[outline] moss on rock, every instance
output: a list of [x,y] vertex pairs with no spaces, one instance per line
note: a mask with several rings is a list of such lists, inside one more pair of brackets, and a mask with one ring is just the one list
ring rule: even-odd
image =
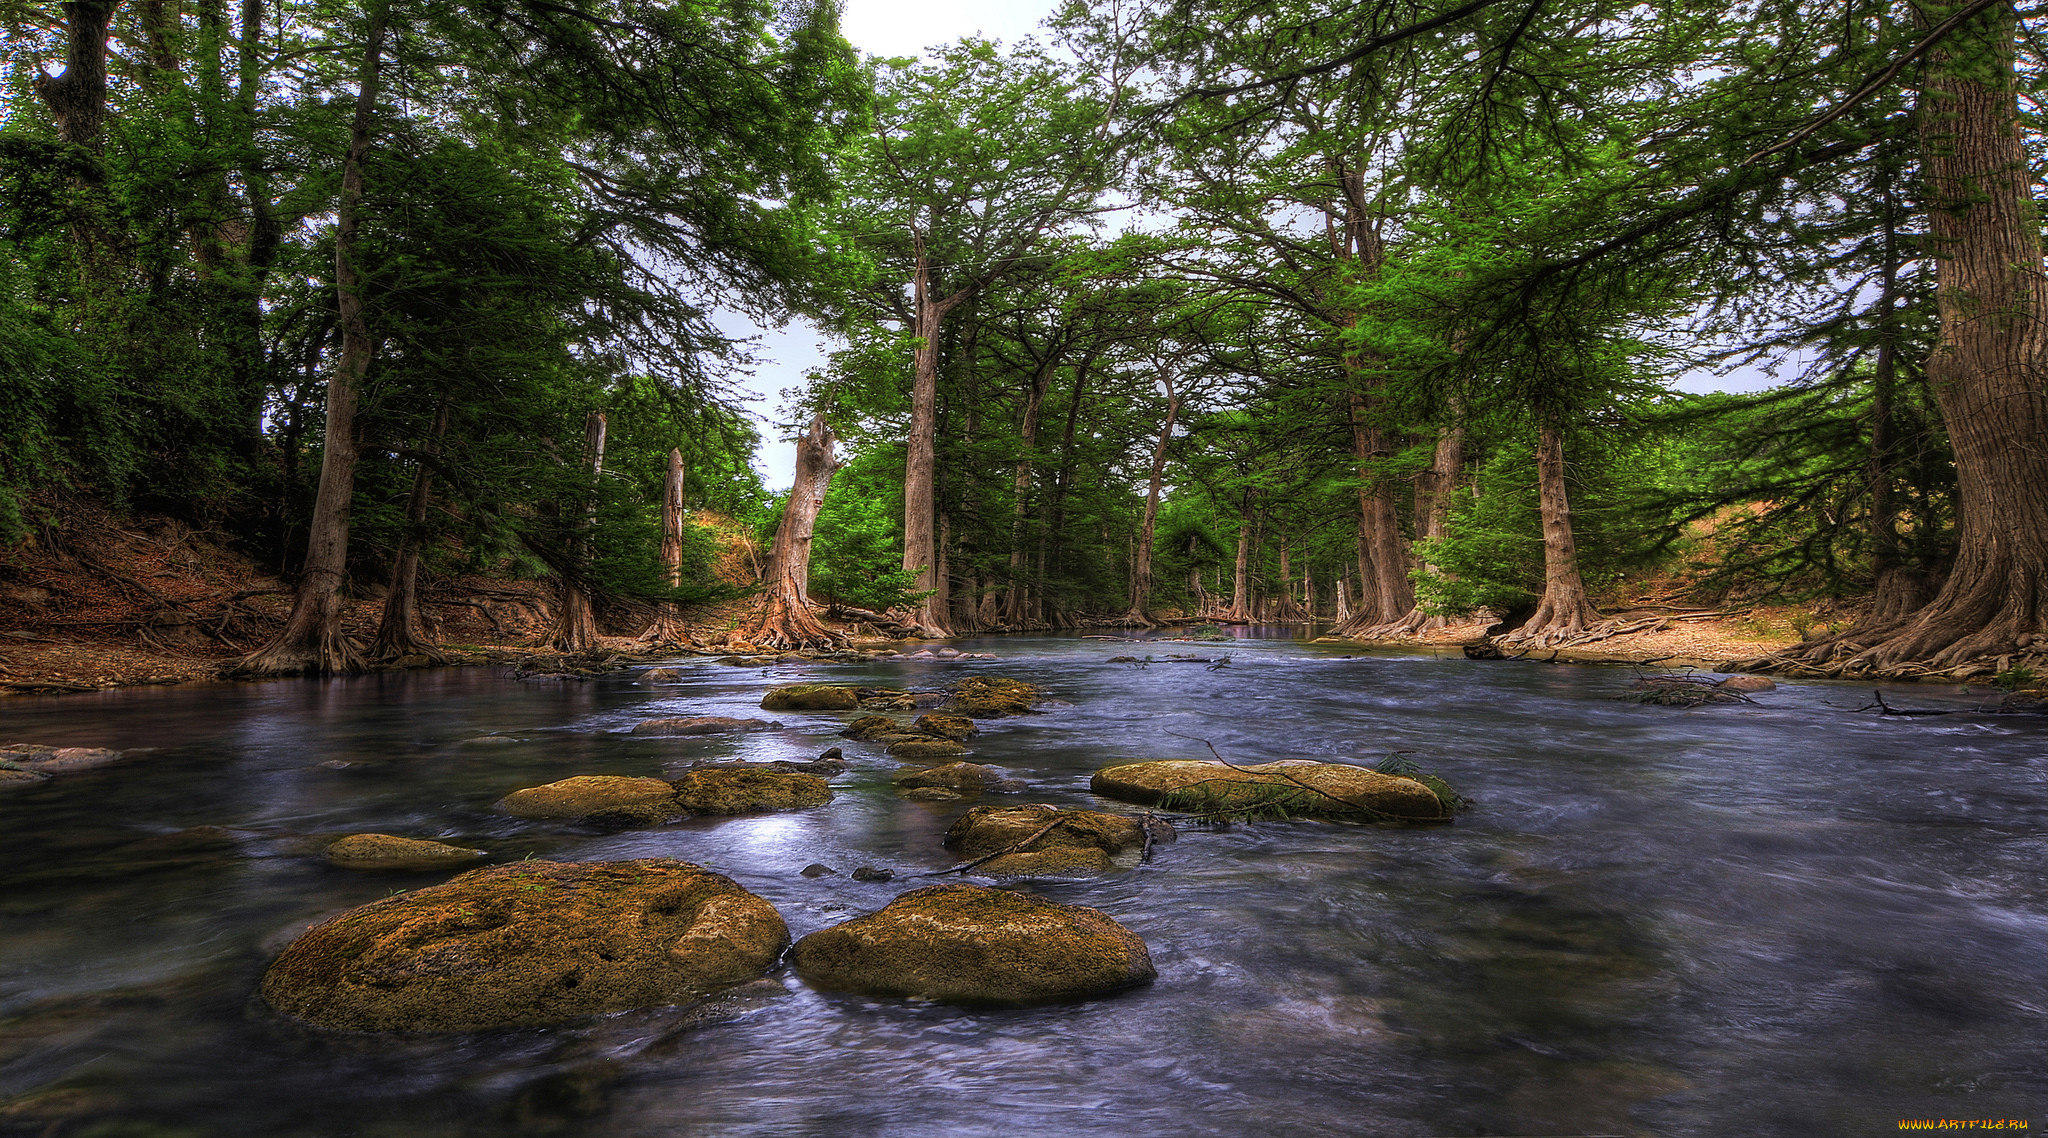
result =
[[911,760],[946,758],[968,754],[970,749],[955,740],[926,737],[922,735],[897,739],[887,744],[886,753],[894,757]]
[[518,790],[502,799],[498,805],[508,813],[527,819],[579,819],[596,817],[622,822],[648,817],[653,823],[678,813],[674,787],[662,779],[583,775],[540,786]]
[[327,846],[326,856],[333,863],[347,868],[369,870],[439,870],[472,864],[486,855],[484,851],[429,841],[382,834],[364,833],[344,837]]
[[1038,689],[1029,683],[1004,677],[972,677],[950,685],[950,697],[939,709],[944,712],[973,719],[995,718],[1025,714],[1033,710],[1039,697]]
[[825,805],[834,796],[824,779],[811,774],[779,769],[719,767],[693,770],[672,783],[678,805],[693,814],[724,815],[792,810]]
[[[1011,806],[978,806],[968,811],[948,830],[944,843],[972,861],[1005,851],[978,866],[976,871],[998,876],[1063,875],[1100,872],[1134,862],[1147,843],[1148,820],[1096,811],[1063,809],[1043,804]],[[1174,840],[1173,829],[1159,819],[1149,820],[1153,843]]]
[[265,973],[260,993],[280,1013],[321,1026],[353,1031],[458,1031],[551,1024],[595,1013],[686,1003],[719,988],[757,978],[773,964],[787,940],[787,928],[772,906],[722,876],[671,858],[579,864],[533,861],[473,870],[443,884],[371,903],[315,926],[295,940]]
[[1416,821],[1446,821],[1451,815],[1435,792],[1421,781],[1346,764],[1291,760],[1239,767],[1212,760],[1166,760],[1113,766],[1099,771],[1091,781],[1091,790],[1105,797],[1192,813],[1275,814],[1320,817],[1386,818]]
[[635,726],[630,733],[640,735],[685,736],[774,730],[782,728],[782,723],[755,718],[740,718],[717,716],[666,718],[643,721]]
[[979,734],[979,730],[973,720],[965,716],[940,713],[927,713],[917,717],[912,726],[916,730],[936,737],[962,741]]
[[1157,975],[1142,938],[1097,909],[1057,903],[1006,890],[951,883],[914,890],[898,897],[881,911],[808,935],[796,943],[791,960],[806,982],[828,990],[917,997],[959,1003],[1022,1005],[1099,995],[1149,981]]
[[861,705],[855,688],[837,685],[815,684],[797,684],[778,687],[769,691],[763,698],[760,705],[765,710],[854,710]]

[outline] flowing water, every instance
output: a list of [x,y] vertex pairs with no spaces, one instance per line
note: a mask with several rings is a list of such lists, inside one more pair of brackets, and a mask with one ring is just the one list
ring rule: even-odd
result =
[[[1791,683],[1749,705],[1678,709],[1618,702],[1628,671],[1342,651],[1276,640],[1232,643],[1228,665],[1107,663],[1144,647],[1074,639],[984,640],[1000,662],[735,667],[688,662],[679,683],[514,681],[501,668],[118,692],[0,702],[0,740],[152,750],[0,798],[0,1134],[143,1136],[281,1135],[1847,1135],[1896,1133],[1900,1118],[2027,1119],[2047,1127],[2048,717],[1967,713],[1902,721],[1855,713],[1868,689]],[[976,672],[1030,679],[1061,702],[1035,715],[986,723],[973,757],[1029,782],[1027,800],[1095,807],[1088,775],[1115,759],[1208,756],[1205,740],[1233,762],[1295,757],[1371,762],[1403,750],[1477,802],[1450,827],[1395,828],[1299,821],[1190,828],[1139,869],[1095,880],[1029,882],[1033,893],[1103,909],[1146,938],[1160,975],[1155,984],[1096,1001],[996,1012],[813,991],[786,970],[695,1010],[628,1013],[547,1029],[422,1036],[336,1036],[282,1021],[253,996],[266,962],[308,922],[438,877],[335,869],[319,853],[334,835],[367,830],[487,848],[494,859],[674,856],[714,867],[775,903],[797,936],[879,907],[953,861],[939,839],[964,804],[904,802],[889,787],[895,761],[854,742],[829,807],[612,834],[508,818],[491,807],[507,791],[580,773],[656,774],[708,758],[812,758],[852,714],[779,713],[786,730],[736,738],[656,739],[622,733],[653,715],[754,714],[767,687],[804,678],[923,688]],[[861,863],[895,868],[890,884],[849,880]],[[1922,707],[1948,693],[1908,689],[1887,698]]]

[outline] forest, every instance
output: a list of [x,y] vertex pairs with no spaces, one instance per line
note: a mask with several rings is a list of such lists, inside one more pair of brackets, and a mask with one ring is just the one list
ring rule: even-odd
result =
[[[1685,565],[1693,599],[1840,598],[1856,617],[1758,665],[1810,675],[2011,674],[2048,649],[2048,284],[2042,277],[2041,17],[1993,0],[1632,5],[1596,0],[1069,0],[1034,41],[960,40],[917,59],[861,57],[828,2],[13,0],[0,75],[0,563],[63,547],[75,503],[174,516],[229,539],[293,584],[291,614],[238,666],[245,675],[341,672],[436,650],[413,602],[419,580],[464,571],[546,582],[556,597],[548,643],[572,651],[609,632],[687,643],[686,605],[734,593],[682,511],[714,511],[766,552],[749,617],[730,637],[781,649],[844,643],[836,617],[924,637],[1185,620],[1325,623],[1345,639],[1398,640],[1480,611],[1513,615],[1502,648],[1553,648],[1599,634],[1619,582]],[[781,396],[774,430],[799,441],[795,485],[770,493],[752,464],[763,431],[741,404],[753,350],[728,320],[826,328],[831,359]],[[341,628],[342,598],[371,583],[388,592],[373,643]],[[1765,376],[1755,392],[1684,393],[1681,380]]]

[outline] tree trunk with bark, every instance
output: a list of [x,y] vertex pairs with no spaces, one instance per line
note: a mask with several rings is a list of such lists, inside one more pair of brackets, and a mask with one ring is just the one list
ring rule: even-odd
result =
[[270,643],[238,662],[236,672],[252,675],[321,674],[360,670],[363,661],[341,626],[354,472],[358,457],[354,420],[357,399],[375,348],[364,310],[362,279],[353,261],[359,235],[365,159],[370,149],[388,4],[379,2],[372,6],[348,148],[344,156],[335,238],[337,318],[342,338],[340,357],[328,383],[321,478],[310,526],[306,559],[287,624]]
[[68,0],[63,5],[67,28],[65,70],[53,77],[39,67],[31,85],[56,119],[60,140],[87,148],[96,154],[102,153],[107,93],[107,48],[112,20],[119,0]]
[[1359,486],[1360,522],[1359,532],[1360,592],[1358,607],[1347,624],[1332,630],[1332,636],[1366,637],[1404,617],[1414,606],[1413,590],[1408,578],[1408,556],[1400,530],[1391,481],[1382,476],[1377,467],[1390,455],[1384,431],[1371,421],[1371,401],[1363,390],[1355,387],[1350,396],[1350,421]]
[[821,413],[815,415],[806,434],[798,438],[795,476],[767,563],[761,607],[737,638],[756,645],[785,650],[838,648],[849,643],[847,636],[824,626],[810,610],[808,598],[808,572],[816,520],[838,465],[835,456],[836,438]]
[[[1927,251],[1936,258],[1940,338],[1927,363],[1927,375],[1951,437],[1957,480],[1956,563],[1933,601],[1910,615],[1867,622],[1844,635],[1797,648],[1792,655],[1828,664],[1829,672],[1890,670],[1913,662],[1944,669],[2048,642],[2048,392],[2048,278],[2044,280],[2040,228],[2014,84],[2014,14],[2001,4],[1966,23],[1930,51],[1919,101],[1923,179],[1929,207]],[[1925,25],[1940,21],[1948,11],[1926,4],[1915,11]]]
[[[1464,426],[1460,424],[1440,429],[1430,468],[1417,477],[1415,515],[1418,542],[1443,538],[1447,533],[1448,515],[1463,463]],[[1397,619],[1356,633],[1363,639],[1392,639],[1415,636],[1447,626],[1445,618],[1425,613],[1413,604],[1411,586],[1409,610]],[[1436,572],[1427,562],[1418,560],[1417,566],[1426,571]]]
[[1170,375],[1162,373],[1161,379],[1167,395],[1167,407],[1155,447],[1148,485],[1148,493],[1133,558],[1130,608],[1122,619],[1125,624],[1151,628],[1159,625],[1150,612],[1150,597],[1152,585],[1154,535],[1169,445],[1181,403],[1180,396]]
[[1527,649],[1559,646],[1594,630],[1600,618],[1589,601],[1578,566],[1566,482],[1561,428],[1547,416],[1541,424],[1537,461],[1545,557],[1545,590],[1537,609],[1525,625],[1500,637],[1500,646]]
[[427,539],[426,520],[433,475],[428,457],[435,453],[449,425],[450,405],[445,398],[440,402],[424,449],[425,455],[418,461],[406,513],[406,529],[402,535],[380,623],[368,656],[374,660],[389,661],[421,655],[436,663],[446,663],[446,656],[432,643],[417,601],[417,580],[421,549]]
[[[680,448],[672,448],[668,460],[663,496],[663,534],[659,555],[667,587],[671,590],[680,588],[685,509],[684,492],[685,468]],[[682,644],[688,642],[688,630],[675,601],[664,601],[659,605],[655,620],[639,639],[650,644]]]
[[1033,470],[1033,450],[1040,422],[1043,402],[1055,369],[1056,356],[1044,362],[1033,374],[1020,427],[1020,454],[1013,477],[1013,505],[1008,586],[1004,596],[1000,618],[1001,623],[1012,628],[1020,627],[1025,621],[1025,540],[1027,505]]
[[1234,561],[1232,602],[1227,617],[1233,621],[1249,621],[1252,617],[1249,594],[1249,567],[1251,538],[1255,527],[1255,519],[1248,501],[1242,513]]
[[588,580],[591,557],[590,532],[594,524],[607,430],[607,418],[601,411],[587,414],[584,453],[588,496],[576,533],[569,542],[568,564],[558,577],[558,608],[545,640],[548,646],[559,652],[576,653],[592,651],[599,644]]
[[927,595],[918,601],[910,619],[924,637],[950,637],[946,621],[946,605],[935,533],[935,472],[939,336],[945,316],[970,294],[964,290],[942,299],[932,295],[930,266],[925,256],[923,234],[915,236],[916,257],[913,284],[913,334],[917,340],[914,358],[911,416],[905,474],[905,544],[902,569],[916,574],[915,589]]

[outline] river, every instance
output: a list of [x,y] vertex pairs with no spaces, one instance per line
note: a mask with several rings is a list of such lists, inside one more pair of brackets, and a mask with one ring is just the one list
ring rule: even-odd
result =
[[[2048,716],[1971,714],[1879,720],[1866,687],[1790,682],[1746,705],[1679,709],[1620,702],[1628,670],[1345,651],[1284,640],[1142,646],[1067,638],[993,638],[959,643],[1000,661],[753,667],[684,663],[682,683],[514,681],[504,669],[458,669],[329,680],[143,689],[0,701],[0,740],[152,750],[0,798],[0,1133],[142,1136],[797,1135],[1854,1135],[1896,1132],[1901,1118],[2023,1119],[2048,1101]],[[481,846],[496,860],[678,857],[717,869],[775,904],[797,936],[873,909],[953,862],[939,838],[966,804],[906,802],[890,789],[897,762],[854,742],[829,807],[610,834],[508,818],[491,807],[507,791],[576,774],[661,774],[707,758],[811,759],[853,713],[777,713],[787,730],[740,737],[659,740],[623,732],[655,715],[754,715],[768,686],[810,679],[922,688],[977,672],[1028,679],[1060,703],[1034,715],[984,723],[972,756],[1030,784],[1023,800],[1096,807],[1088,776],[1114,760],[1209,756],[1249,762],[1292,757],[1369,762],[1402,750],[1476,802],[1450,826],[1401,828],[1300,821],[1189,828],[1140,868],[1100,879],[1028,883],[1033,893],[1101,908],[1146,938],[1160,976],[1154,984],[1101,1000],[1020,1010],[973,1009],[815,992],[785,970],[696,1012],[633,1012],[549,1029],[393,1037],[331,1035],[281,1020],[253,995],[265,965],[308,922],[438,877],[345,871],[319,856],[331,837],[368,830]],[[1227,653],[1228,665],[1107,663],[1112,654]],[[1952,689],[1886,689],[1892,704],[1964,706]],[[165,838],[199,825],[226,828],[213,847]],[[851,881],[860,864],[894,868],[896,882]]]

